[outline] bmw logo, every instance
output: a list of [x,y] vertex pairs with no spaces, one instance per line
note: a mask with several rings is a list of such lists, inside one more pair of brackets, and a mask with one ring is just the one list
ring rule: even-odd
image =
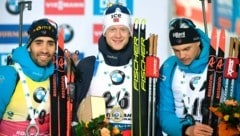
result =
[[59,27],[64,29],[64,42],[67,43],[71,41],[74,35],[74,33],[73,29],[70,25],[66,24],[63,24]]
[[42,87],[38,87],[40,88],[37,88],[34,92],[33,96],[35,101],[39,103],[42,102],[42,101],[46,95],[46,89]]
[[119,70],[115,70],[111,72],[110,75],[111,80],[114,85],[119,85],[123,83],[125,76],[124,72],[123,72]]
[[195,90],[195,87],[198,83],[201,78],[200,76],[195,76],[197,77],[193,77],[190,81],[189,85],[192,90]]
[[18,1],[16,0],[7,0],[6,3],[5,7],[6,5],[6,9],[9,13],[14,15],[19,14]]

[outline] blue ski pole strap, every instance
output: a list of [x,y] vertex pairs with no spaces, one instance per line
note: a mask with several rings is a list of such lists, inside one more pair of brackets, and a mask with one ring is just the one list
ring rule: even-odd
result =
[[195,121],[192,115],[188,114],[184,117],[186,118],[183,118],[180,122],[182,125],[182,136],[185,136],[185,132],[188,127],[194,125],[195,125]]

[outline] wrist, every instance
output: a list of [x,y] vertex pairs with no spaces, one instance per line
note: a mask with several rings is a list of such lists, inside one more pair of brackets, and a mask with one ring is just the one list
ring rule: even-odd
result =
[[189,128],[194,125],[195,125],[195,121],[192,115],[188,114],[187,114],[184,119],[185,122],[182,126],[182,136],[190,136],[191,135],[190,132]]
[[182,128],[182,136],[189,136],[189,133],[188,128],[192,125],[183,125]]

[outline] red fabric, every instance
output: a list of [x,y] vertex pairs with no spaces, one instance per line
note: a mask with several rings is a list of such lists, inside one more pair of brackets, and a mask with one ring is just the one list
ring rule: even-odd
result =
[[125,136],[131,136],[131,130],[124,130],[126,131],[122,131],[122,135]]
[[147,57],[146,58],[146,76],[149,77],[154,78],[158,78],[159,76],[159,63],[160,63],[158,58],[154,56],[149,56]]
[[[6,136],[4,135],[11,136],[24,136],[26,135],[25,132],[26,129],[29,124],[29,121],[20,121],[16,122],[10,121],[2,120],[0,124],[0,136]],[[50,115],[46,116],[43,124],[39,124],[38,122],[40,121],[36,120],[36,122],[39,128],[39,136],[45,136],[49,135],[49,116]]]

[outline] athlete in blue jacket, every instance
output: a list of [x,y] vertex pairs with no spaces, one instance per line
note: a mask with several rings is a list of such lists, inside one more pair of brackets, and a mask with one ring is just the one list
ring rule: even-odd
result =
[[160,68],[160,75],[162,76],[160,82],[160,91],[158,109],[158,113],[160,125],[165,133],[171,136],[178,136],[187,135],[191,136],[200,135],[208,136],[212,135],[213,130],[210,126],[206,125],[200,123],[202,119],[201,107],[201,103],[204,97],[205,93],[205,89],[204,85],[206,81],[207,73],[207,68],[209,53],[210,41],[206,34],[199,29],[195,27],[194,23],[190,20],[185,18],[176,18],[171,21],[169,25],[169,36],[172,48],[175,55],[168,58]]
[[[18,47],[12,51],[12,59],[14,63],[13,65],[3,66],[0,67],[0,93],[1,91],[0,100],[0,135],[6,135],[11,136],[15,135],[19,136],[32,135],[49,135],[50,122],[49,121],[50,106],[49,91],[50,86],[49,77],[53,74],[54,70],[54,66],[52,62],[53,57],[56,51],[57,33],[57,24],[52,21],[48,19],[41,19],[33,22],[28,31],[29,37],[28,44]],[[33,134],[30,129],[34,130]]]

